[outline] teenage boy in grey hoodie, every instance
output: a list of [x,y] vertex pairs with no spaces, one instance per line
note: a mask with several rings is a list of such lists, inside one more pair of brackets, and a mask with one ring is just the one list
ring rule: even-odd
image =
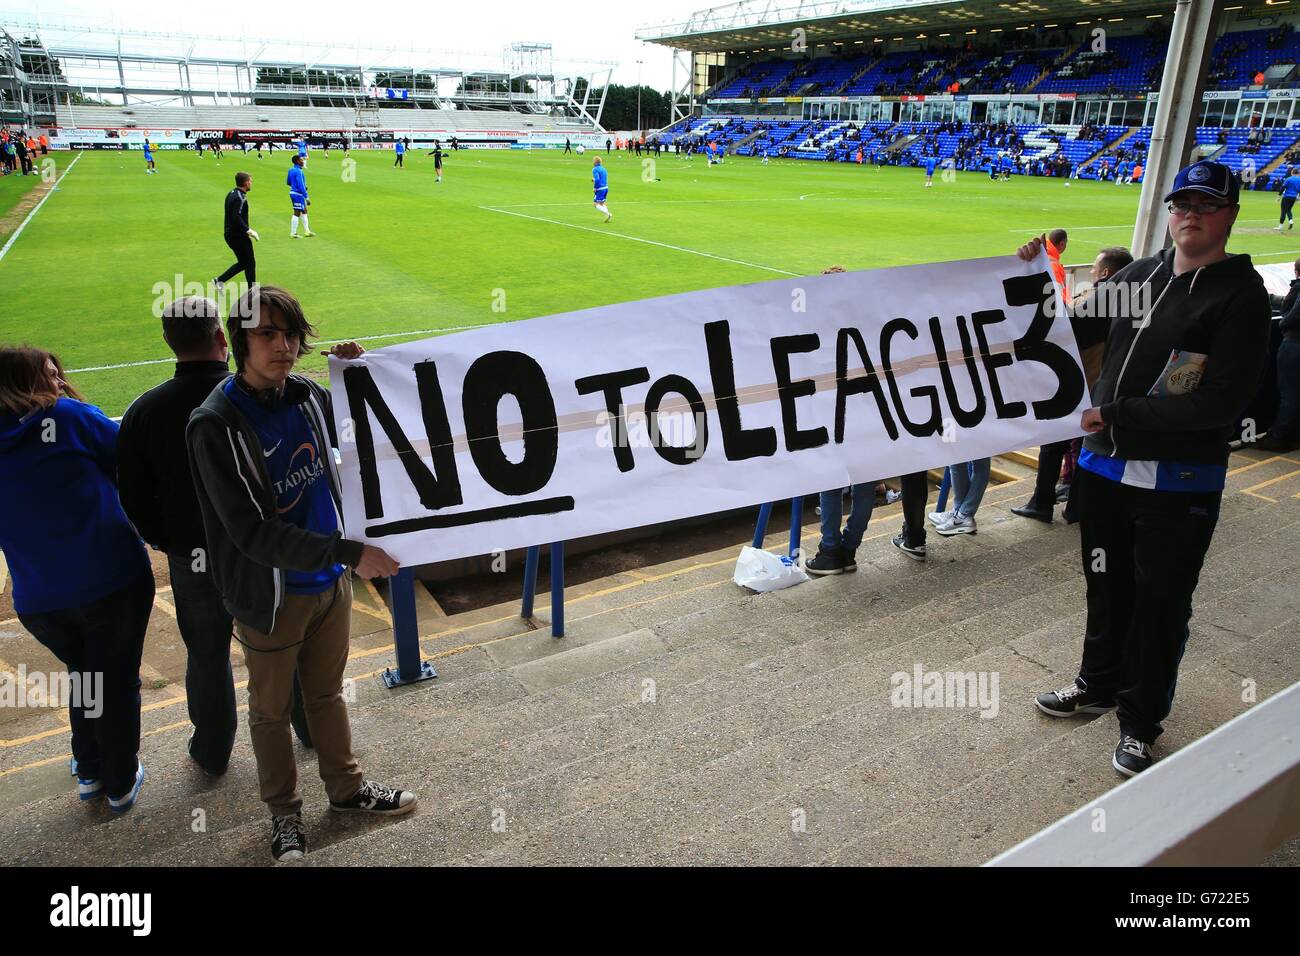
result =
[[[1178,667],[1188,639],[1193,593],[1218,517],[1236,419],[1258,390],[1266,362],[1270,314],[1268,294],[1248,255],[1226,253],[1226,244],[1239,211],[1240,182],[1228,166],[1203,160],[1180,171],[1167,195],[1173,246],[1121,269],[1112,279],[1117,294],[1099,298],[1090,316],[1070,315],[1080,349],[1105,341],[1102,369],[1080,427],[1087,433],[1078,469],[1081,536],[1088,611],[1080,673],[1073,684],[1037,697],[1042,712],[1059,717],[1118,710],[1121,737],[1111,763],[1119,773],[1130,777],[1152,764],[1151,749],[1172,706]],[[1019,249],[1020,258],[1034,259],[1042,244],[1036,239]]]
[[[307,850],[290,728],[294,668],[301,679],[308,723],[332,810],[399,815],[415,809],[416,795],[366,781],[352,753],[349,720],[341,686],[348,655],[352,594],[348,566],[364,577],[392,576],[399,567],[384,551],[343,537],[341,491],[333,451],[336,442],[329,391],[291,371],[315,332],[294,296],[274,286],[255,286],[234,305],[227,323],[227,337],[236,362],[237,374],[217,386],[191,417],[185,436],[206,536],[212,578],[234,620],[248,670],[249,722],[262,796],[272,813],[272,855],[278,860],[299,859]],[[326,353],[354,359],[365,350],[352,341],[334,346]]]

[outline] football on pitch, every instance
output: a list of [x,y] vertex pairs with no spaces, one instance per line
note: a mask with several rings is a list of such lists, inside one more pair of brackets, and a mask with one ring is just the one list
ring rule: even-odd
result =
[[585,147],[580,144],[575,148],[576,155],[582,155],[585,151]]

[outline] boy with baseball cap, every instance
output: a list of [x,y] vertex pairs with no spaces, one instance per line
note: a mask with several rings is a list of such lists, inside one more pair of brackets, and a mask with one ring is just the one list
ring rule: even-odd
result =
[[[1104,340],[1103,368],[1093,390],[1094,406],[1083,414],[1080,427],[1087,433],[1077,475],[1087,614],[1080,672],[1071,685],[1037,696],[1038,709],[1056,718],[1118,710],[1121,737],[1111,763],[1119,773],[1130,777],[1153,763],[1151,749],[1172,706],[1178,668],[1188,639],[1193,593],[1218,518],[1232,434],[1239,414],[1257,391],[1266,362],[1270,311],[1268,295],[1248,255],[1227,253],[1226,244],[1239,211],[1239,179],[1227,166],[1207,160],[1181,169],[1164,199],[1169,205],[1172,246],[1121,269],[1112,281],[1128,294],[1105,297],[1096,317],[1070,316],[1081,349]],[[1036,258],[1042,242],[1037,238],[1018,250],[1023,259]]]

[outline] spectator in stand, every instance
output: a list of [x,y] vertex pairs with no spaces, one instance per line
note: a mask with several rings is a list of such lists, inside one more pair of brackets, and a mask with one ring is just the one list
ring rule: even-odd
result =
[[140,741],[140,662],[155,589],[150,563],[139,537],[121,508],[115,481],[118,426],[67,384],[61,363],[53,354],[33,348],[0,347],[0,498],[7,503],[5,519],[0,525],[0,544],[12,575],[14,608],[23,626],[81,680],[81,699],[68,701],[73,767],[82,801],[107,797],[110,810],[123,813],[135,805],[145,773],[138,756]]
[[[191,413],[229,376],[227,343],[216,302],[202,297],[186,297],[168,306],[162,314],[162,337],[177,358],[174,377],[137,398],[123,416],[117,442],[117,471],[122,507],[136,529],[149,545],[166,556],[178,628],[187,653],[185,681],[188,714],[194,729],[187,746],[191,758],[207,773],[216,777],[226,771],[237,731],[236,703],[230,654],[233,621],[211,577],[205,538],[185,443],[185,429]],[[311,747],[300,686],[296,678],[291,722],[303,745]]]
[[1061,291],[1062,296],[1068,301],[1070,297],[1068,278],[1063,265],[1061,259],[1068,245],[1068,235],[1065,229],[1056,228],[1047,234],[1046,252],[1054,280]]
[[[186,436],[213,579],[236,623],[249,674],[249,721],[262,798],[272,813],[271,853],[276,860],[301,858],[307,849],[289,724],[294,671],[300,673],[309,724],[331,810],[396,815],[415,810],[416,795],[366,781],[354,756],[342,680],[347,659],[352,599],[350,567],[363,577],[392,576],[399,567],[383,550],[344,538],[340,526],[341,493],[334,457],[334,419],[328,390],[292,372],[294,364],[310,351],[309,337],[315,333],[294,296],[274,286],[258,286],[242,296],[230,313],[226,332],[238,369],[191,416]],[[351,341],[334,345],[327,354],[356,359],[364,350]],[[319,466],[300,482],[302,454]],[[237,439],[244,456],[232,453]]]
[[1281,332],[1283,341],[1279,344],[1276,361],[1276,375],[1279,394],[1279,404],[1264,439],[1256,443],[1255,448],[1284,453],[1300,450],[1300,258],[1294,264],[1295,276],[1282,306]]
[[[1069,315],[1080,345],[1106,341],[1102,370],[1079,427],[1088,435],[1079,463],[1081,540],[1088,610],[1079,674],[1067,687],[1038,695],[1037,706],[1047,715],[1060,718],[1118,710],[1120,738],[1110,762],[1119,774],[1132,777],[1154,763],[1152,748],[1171,709],[1180,663],[1187,645],[1195,590],[1218,518],[1236,420],[1259,387],[1268,353],[1270,300],[1248,254],[1227,254],[1226,244],[1240,211],[1240,182],[1224,164],[1202,161],[1180,170],[1166,195],[1173,247],[1129,265],[1112,278],[1115,283],[1146,288],[1152,300],[1137,322],[1131,305],[1124,309],[1098,308],[1098,315]],[[1207,359],[1194,387],[1176,388],[1169,380],[1170,351],[1186,347],[1193,342]],[[1037,238],[1019,248],[1021,259],[1033,260],[1042,249]]]
[[[1074,465],[1082,445],[1082,438],[1076,438],[1050,443],[1039,448],[1035,491],[1026,505],[1010,509],[1014,515],[1052,523],[1055,503],[1067,501],[1063,516],[1068,524],[1077,521],[1077,499],[1074,493]],[[1098,294],[1098,287],[1107,282],[1120,270],[1134,260],[1126,248],[1117,246],[1101,249],[1090,269],[1090,285],[1079,291],[1072,301],[1073,308],[1080,311],[1085,299]],[[1099,342],[1079,350],[1086,382],[1090,390],[1100,374],[1104,344]],[[1069,462],[1069,470],[1063,473],[1063,462]]]

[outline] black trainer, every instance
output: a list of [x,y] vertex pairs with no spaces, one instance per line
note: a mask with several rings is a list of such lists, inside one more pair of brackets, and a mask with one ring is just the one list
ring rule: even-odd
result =
[[330,801],[330,808],[339,812],[364,812],[393,816],[405,814],[415,809],[417,798],[413,792],[398,790],[370,782],[366,780],[359,791],[351,799],[341,802]]
[[1128,735],[1123,735],[1113,755],[1112,765],[1116,771],[1127,777],[1131,777],[1150,767],[1154,761],[1151,751],[1150,745]]
[[927,552],[926,546],[924,543],[917,545],[909,545],[906,540],[906,532],[904,531],[895,536],[891,540],[891,544],[912,559],[918,561],[925,561]]
[[1055,503],[1064,503],[1068,501],[1070,490],[1070,484],[1066,483],[1057,486],[1055,490]]
[[829,551],[821,547],[813,558],[804,562],[804,569],[809,575],[820,576],[838,575],[845,571],[842,549],[838,548]]
[[305,855],[307,847],[305,831],[300,812],[290,815],[272,816],[272,829],[271,852],[276,861],[288,861],[300,859]]
[[844,572],[856,572],[857,568],[856,557],[856,549],[851,550],[846,547],[841,547],[841,554]]
[[1095,694],[1081,688],[1074,682],[1057,691],[1044,693],[1037,696],[1036,704],[1043,713],[1056,717],[1068,717],[1083,714],[1103,714],[1117,709],[1114,698]]

